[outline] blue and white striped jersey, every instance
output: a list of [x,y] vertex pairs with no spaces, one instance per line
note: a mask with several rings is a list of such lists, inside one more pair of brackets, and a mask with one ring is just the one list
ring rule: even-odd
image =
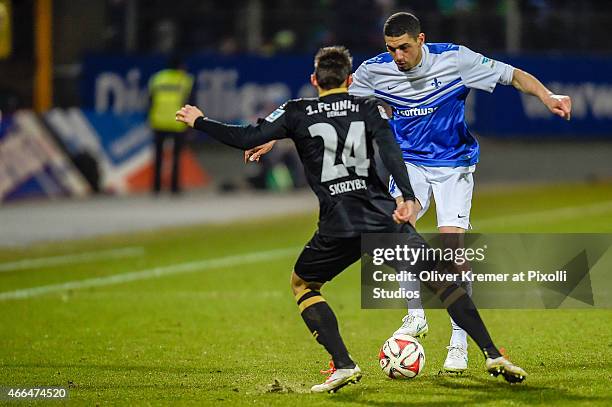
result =
[[393,109],[393,116],[390,123],[398,143],[402,150],[405,161],[425,166],[448,167],[469,166],[479,162],[479,145],[466,126],[464,114],[466,96],[472,88],[492,92],[497,83],[511,84],[514,67],[488,58],[465,47],[447,43],[425,43],[423,47],[421,63],[408,71],[400,71],[389,53],[383,53],[362,63],[353,75],[353,82],[349,89],[350,94],[361,96],[374,95],[388,103]]

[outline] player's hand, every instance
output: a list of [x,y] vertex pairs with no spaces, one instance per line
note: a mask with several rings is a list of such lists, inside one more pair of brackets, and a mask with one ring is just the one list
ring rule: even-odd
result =
[[259,162],[260,158],[271,150],[276,142],[276,140],[273,140],[267,143],[245,151],[244,154],[244,163],[251,162]]
[[202,111],[196,107],[187,104],[176,112],[176,118],[175,116],[176,121],[182,122],[193,128],[195,120],[200,117],[204,115]]
[[571,116],[571,98],[565,95],[561,95],[551,94],[545,101],[544,103],[552,113],[561,117],[566,120],[570,120]]
[[411,218],[416,214],[416,203],[412,200],[397,202],[396,203],[397,206],[393,214],[393,219],[397,224],[406,223],[410,222]]

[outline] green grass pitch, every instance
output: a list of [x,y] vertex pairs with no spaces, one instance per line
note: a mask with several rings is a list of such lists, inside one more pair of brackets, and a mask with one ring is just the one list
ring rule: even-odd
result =
[[[329,357],[310,336],[299,315],[289,288],[289,275],[301,246],[314,232],[316,213],[217,226],[201,226],[0,250],[0,264],[23,259],[134,247],[145,249],[141,256],[0,272],[0,294],[44,286],[52,289],[29,298],[0,300],[0,387],[64,386],[70,390],[68,404],[168,405],[178,403],[198,405],[387,406],[409,405],[430,406],[457,405],[612,405],[612,310],[484,310],[482,314],[498,346],[506,347],[511,358],[531,374],[524,384],[512,386],[485,373],[482,357],[471,342],[469,372],[460,377],[437,375],[445,357],[450,328],[445,311],[429,310],[430,333],[423,343],[426,353],[426,369],[412,381],[393,381],[383,376],[377,364],[378,348],[400,323],[402,310],[360,310],[358,266],[354,265],[325,288],[323,293],[337,314],[349,351],[365,372],[362,382],[332,395],[307,393],[310,386],[323,380],[318,370],[325,368]],[[476,189],[472,217],[478,232],[612,232],[612,185],[606,184]],[[422,231],[434,229],[432,210],[418,226]],[[269,384],[277,380],[283,392],[270,392]],[[109,276],[121,276],[114,284],[107,284]]]

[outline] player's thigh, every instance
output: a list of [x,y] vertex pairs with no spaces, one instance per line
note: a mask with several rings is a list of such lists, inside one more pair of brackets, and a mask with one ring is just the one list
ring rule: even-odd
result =
[[466,230],[470,228],[470,216],[474,182],[473,176],[474,166],[468,167],[449,168],[443,167],[432,169],[434,180],[432,184],[433,195],[436,203],[437,221],[438,228],[445,227],[458,227]]
[[308,283],[324,283],[331,280],[348,267],[361,258],[361,237],[341,238],[320,235],[317,231],[312,238],[305,246],[297,260],[294,269],[294,273],[302,280]]
[[[417,232],[414,226],[409,223],[397,224],[393,223],[386,228],[385,233],[377,233],[364,242],[364,254],[369,255],[372,259],[378,257],[385,265],[399,272],[407,271],[412,272],[416,275],[423,270],[434,269],[435,263],[422,254],[430,247],[428,242]],[[391,258],[381,257],[382,253],[397,252],[398,248],[401,248],[399,256],[391,256]]]
[[[406,167],[414,194],[419,203],[421,209],[419,211],[416,218],[418,219],[424,215],[430,206],[432,189],[431,185],[428,180],[426,169],[420,166],[409,163],[405,163]],[[395,198],[396,198],[402,195],[393,178],[394,177],[390,177],[389,190],[390,194]]]
[[[393,268],[397,271],[409,271],[415,275],[419,275],[421,271],[435,271],[441,275],[458,273],[453,263],[449,261],[443,261],[435,256],[431,256],[426,254],[432,247],[416,230],[411,224],[403,224],[391,227],[387,234],[382,238],[381,247],[388,247],[392,248],[399,244],[401,246],[416,249],[418,254],[406,261],[397,261],[385,262],[385,264]],[[451,278],[443,278],[439,281],[435,280],[422,280],[421,284],[433,293],[439,295],[451,286],[456,277]],[[471,296],[471,287],[469,287],[469,291]],[[442,242],[442,247],[446,247]]]

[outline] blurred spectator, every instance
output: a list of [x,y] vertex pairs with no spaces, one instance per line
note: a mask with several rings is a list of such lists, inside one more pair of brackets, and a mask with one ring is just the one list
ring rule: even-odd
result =
[[175,22],[169,19],[163,19],[158,22],[155,26],[155,30],[154,51],[167,54],[175,51],[177,40],[177,28]]
[[239,51],[239,47],[235,37],[231,36],[227,37],[224,37],[221,41],[219,47],[219,51],[221,54],[228,55],[235,54]]
[[296,40],[296,35],[294,31],[288,29],[284,29],[279,31],[274,34],[272,40],[267,41],[262,44],[259,50],[259,53],[264,56],[270,56],[281,53],[290,53],[295,50]]
[[294,48],[296,40],[296,36],[293,30],[288,29],[284,29],[277,32],[274,38],[274,43],[278,52],[286,52],[290,51]]
[[169,67],[153,75],[149,82],[150,103],[149,122],[154,133],[155,147],[155,155],[153,189],[155,194],[160,193],[162,177],[162,167],[164,155],[164,145],[167,141],[173,144],[172,157],[171,190],[174,195],[180,193],[180,161],[181,150],[184,142],[185,125],[175,120],[175,114],[189,99],[193,86],[193,77],[186,72],[182,61],[177,57],[173,57],[170,61]]

